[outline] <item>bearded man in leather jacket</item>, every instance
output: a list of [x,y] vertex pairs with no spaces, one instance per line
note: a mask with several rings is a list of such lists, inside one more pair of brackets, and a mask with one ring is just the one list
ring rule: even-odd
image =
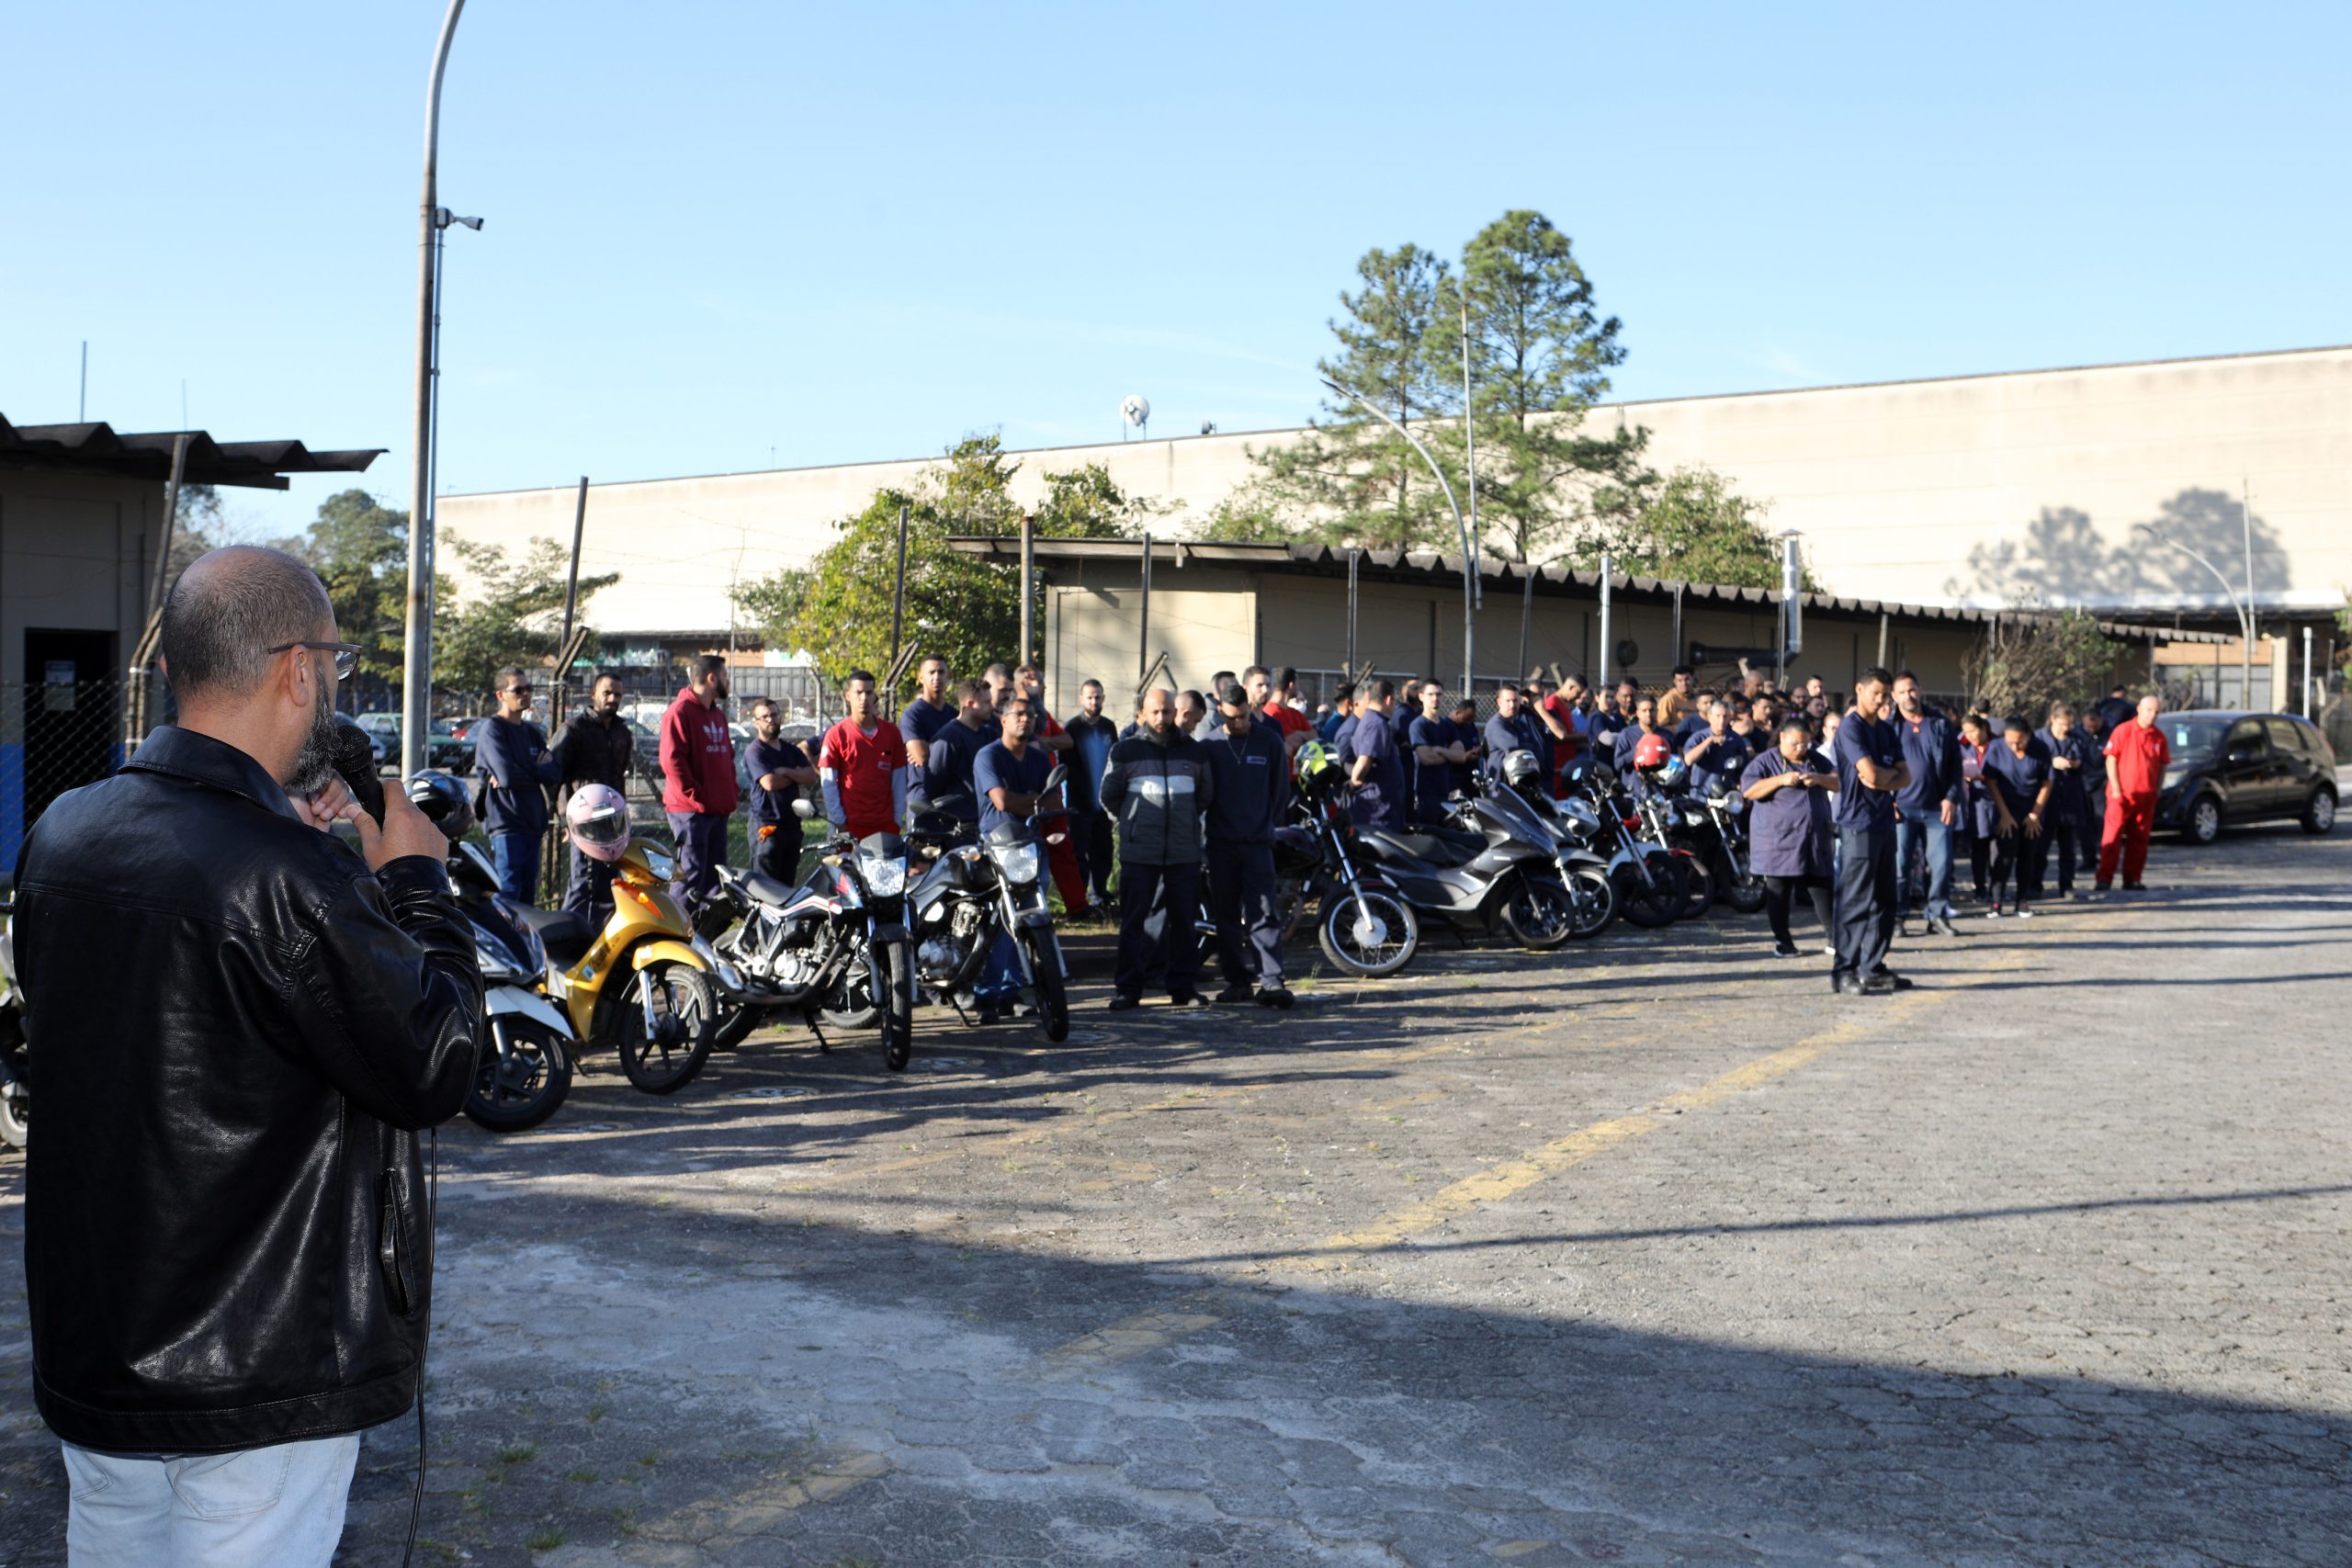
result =
[[[417,1133],[457,1113],[474,1073],[484,998],[468,928],[450,896],[442,836],[400,789],[387,791],[382,826],[361,811],[332,769],[333,695],[344,649],[325,591],[305,565],[276,550],[233,547],[202,556],[174,584],[161,620],[161,647],[180,721],[154,731],[118,775],[59,797],[34,827],[17,867],[15,939],[45,1124],[28,1158],[25,1241],[36,1403],[62,1444],[71,1486],[67,1550],[74,1564],[327,1564],[339,1539],[361,1430],[404,1414],[417,1397],[430,1310],[431,1233]],[[352,823],[359,852],[324,829]]]

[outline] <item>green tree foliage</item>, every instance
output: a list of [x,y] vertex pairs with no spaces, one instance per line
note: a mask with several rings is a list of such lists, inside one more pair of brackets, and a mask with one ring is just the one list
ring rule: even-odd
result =
[[[466,540],[444,529],[437,542],[465,563],[473,581],[473,593],[461,600],[452,579],[435,576],[434,615],[434,684],[473,699],[491,691],[497,670],[507,665],[533,666],[551,660],[558,650],[569,566],[569,548],[552,538],[532,538],[518,558],[510,559],[503,547]],[[617,572],[581,577],[576,605],[582,619],[592,595],[619,580]]]
[[729,592],[735,608],[749,623],[749,626],[769,648],[787,649],[792,629],[800,615],[813,580],[813,571],[804,568],[783,568],[764,576],[738,582]]
[[[1628,515],[1594,525],[1571,558],[1579,567],[1593,568],[1605,549],[1618,570],[1687,581],[1777,589],[1781,582],[1781,548],[1763,525],[1766,505],[1739,495],[1720,474],[1702,465],[1676,468],[1660,482],[1633,497]],[[1818,587],[1800,558],[1804,587],[1810,592]]]
[[2021,715],[2038,721],[2054,701],[2079,703],[2110,689],[2118,665],[2130,649],[2102,633],[2094,615],[2079,610],[2055,615],[2002,618],[1962,660],[1962,675],[1981,709],[1995,716]]
[[327,588],[343,640],[362,645],[361,673],[394,682],[401,677],[406,615],[408,513],[385,507],[364,490],[349,489],[327,497],[302,535],[280,544],[311,566]]
[[[1455,536],[1453,515],[1419,455],[1390,426],[1370,415],[1351,398],[1327,395],[1321,418],[1297,441],[1255,453],[1266,501],[1297,533],[1384,548],[1417,547]],[[1362,288],[1340,295],[1344,315],[1330,321],[1340,352],[1317,363],[1318,371],[1403,423],[1412,424],[1459,412],[1457,371],[1459,289],[1449,262],[1408,243],[1393,251],[1374,249],[1356,266]]]
[[[1639,426],[1596,434],[1584,429],[1583,416],[1610,391],[1609,370],[1625,358],[1618,319],[1597,314],[1592,283],[1573,254],[1570,239],[1538,211],[1515,209],[1486,227],[1465,247],[1462,272],[1475,409],[1481,546],[1487,552],[1528,560],[1558,552],[1624,519],[1643,489],[1656,481],[1641,464],[1647,433]],[[1447,457],[1459,463],[1464,456],[1459,425],[1441,434]]]
[[[809,651],[820,669],[836,680],[858,666],[882,674],[891,661],[890,633],[900,506],[910,513],[904,638],[927,652],[939,652],[961,674],[972,673],[989,660],[1014,658],[1019,633],[1017,566],[963,555],[946,546],[952,535],[1016,536],[1023,510],[1011,492],[1018,464],[1002,453],[1001,438],[989,434],[961,440],[908,490],[879,490],[863,511],[836,524],[837,537],[812,560],[800,581],[783,572],[744,586],[738,604],[795,607],[774,641]],[[1155,509],[1125,496],[1098,465],[1043,476],[1046,494],[1033,515],[1040,537],[1133,536],[1158,514]]]

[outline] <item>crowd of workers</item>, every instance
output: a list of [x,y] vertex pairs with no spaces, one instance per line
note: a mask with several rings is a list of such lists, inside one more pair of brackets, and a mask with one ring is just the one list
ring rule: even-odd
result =
[[[1069,918],[1118,903],[1122,927],[1112,1007],[1135,1007],[1148,985],[1184,1007],[1242,1002],[1286,1008],[1272,844],[1288,812],[1293,766],[1310,743],[1342,771],[1357,822],[1391,829],[1442,822],[1474,774],[1523,750],[1559,794],[1580,759],[1605,761],[1635,794],[1686,778],[1692,788],[1735,792],[1747,803],[1751,872],[1764,879],[1776,953],[1799,956],[1791,914],[1802,896],[1828,934],[1836,989],[1871,993],[1907,986],[1884,963],[1891,936],[1915,911],[1926,931],[1954,936],[1962,902],[1991,917],[2031,917],[2049,897],[2141,888],[2156,795],[2169,757],[2153,694],[2133,702],[2120,687],[2096,702],[2000,717],[1939,709],[1909,671],[1867,671],[1850,694],[1832,694],[1819,675],[1787,692],[1756,671],[1705,686],[1686,664],[1656,694],[1624,679],[1603,695],[1572,674],[1553,684],[1499,687],[1490,716],[1433,679],[1344,683],[1310,716],[1290,669],[1217,671],[1204,693],[1149,690],[1125,725],[1106,714],[1104,684],[1086,680],[1066,722],[1046,711],[1039,669],[997,663],[964,681],[935,655],[916,666],[917,694],[891,719],[872,673],[853,671],[841,689],[845,713],[809,750],[783,735],[779,706],[764,696],[751,703],[754,736],[740,756],[728,726],[726,662],[704,655],[661,723],[662,803],[673,832],[681,895],[693,906],[710,895],[728,849],[728,818],[745,806],[752,870],[790,883],[805,848],[797,798],[853,840],[904,828],[914,802],[984,831],[1039,811],[1051,768],[1064,764],[1047,862]],[[604,675],[550,743],[526,718],[532,677],[510,668],[476,737],[481,813],[509,894],[526,898],[535,886],[550,785],[567,816],[620,809],[633,750],[616,679]],[[566,906],[594,920],[609,907],[611,867],[573,852]],[[1212,999],[1200,993],[1194,922],[1206,904],[1224,988]]]

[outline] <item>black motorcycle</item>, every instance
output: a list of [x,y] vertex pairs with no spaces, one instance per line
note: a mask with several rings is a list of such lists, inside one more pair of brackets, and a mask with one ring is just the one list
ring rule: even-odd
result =
[[1741,914],[1755,914],[1763,908],[1768,894],[1761,877],[1749,871],[1745,801],[1730,780],[1716,775],[1704,790],[1692,789],[1676,797],[1672,805],[1678,825],[1669,840],[1708,872],[1714,896]]
[[1618,893],[1618,908],[1632,924],[1644,929],[1660,929],[1679,917],[1688,901],[1686,863],[1677,859],[1666,845],[1649,842],[1643,837],[1644,822],[1618,791],[1615,772],[1608,763],[1582,758],[1570,764],[1565,774],[1571,793],[1558,804],[1562,829],[1600,858]]
[[[916,972],[906,914],[909,870],[908,842],[896,832],[876,833],[855,841],[836,831],[807,878],[797,886],[760,873],[718,867],[718,887],[697,917],[697,929],[732,972],[735,984],[725,988],[715,1048],[730,1047],[774,1014],[800,1015],[824,1051],[823,1021],[852,1029],[879,1022],[887,1067],[902,1072],[910,1059]],[[816,815],[808,801],[794,801],[795,814],[806,820]]]
[[1606,930],[1618,915],[1619,896],[1605,858],[1592,848],[1589,837],[1573,829],[1547,786],[1540,762],[1532,751],[1517,750],[1504,756],[1499,775],[1476,774],[1476,785],[1508,809],[1524,812],[1534,831],[1552,848],[1555,871],[1571,901],[1571,939],[1588,940]]
[[[938,850],[909,897],[917,981],[950,1007],[980,978],[1000,939],[1012,939],[1025,988],[1048,1043],[1060,1043],[1069,1033],[1066,965],[1053,922],[1045,877],[1046,845],[1059,835],[1052,815],[1040,821],[1006,819],[980,837],[942,812],[918,815],[910,836]],[[1058,796],[1067,771],[1057,763],[1048,775],[1041,796]]]
[[1319,950],[1335,967],[1359,976],[1378,977],[1396,973],[1413,959],[1419,939],[1419,920],[1395,884],[1355,848],[1355,831],[1339,797],[1335,768],[1308,772],[1293,795],[1296,821],[1274,829],[1273,845],[1278,905],[1286,942],[1304,919],[1313,919]]
[[550,917],[534,908],[516,905],[503,896],[494,868],[480,844],[468,840],[453,844],[448,863],[453,890],[475,941],[477,963],[485,983],[485,1010],[489,1037],[479,1057],[476,1079],[464,1102],[464,1114],[478,1124],[493,1132],[521,1132],[544,1122],[564,1103],[572,1081],[578,1043],[569,1018],[543,995],[549,960],[538,929]]
[[1522,946],[1538,950],[1553,949],[1570,940],[1574,920],[1572,899],[1555,874],[1555,847],[1548,834],[1520,812],[1483,796],[1461,802],[1445,823],[1409,830],[1359,827],[1356,844],[1420,916],[1441,919],[1456,929],[1500,930]]

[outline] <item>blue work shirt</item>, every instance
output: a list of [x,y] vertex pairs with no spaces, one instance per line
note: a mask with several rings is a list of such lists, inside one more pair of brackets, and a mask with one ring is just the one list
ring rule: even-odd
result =
[[1896,805],[1905,811],[1936,812],[1942,802],[1962,802],[1958,727],[1941,713],[1925,709],[1916,721],[1897,714],[1891,719],[1902,749],[1903,759],[1910,773],[1910,783],[1897,795]]
[[979,752],[994,741],[995,736],[985,728],[977,730],[958,720],[937,730],[930,745],[923,772],[922,794],[933,808],[945,811],[965,822],[978,820],[978,806],[975,785],[975,765]]
[[804,770],[813,766],[799,745],[781,738],[770,742],[755,737],[744,747],[743,757],[746,777],[749,782],[747,819],[752,840],[757,840],[760,827],[771,825],[797,827],[797,819],[792,816],[790,804],[799,796],[800,785],[787,782],[773,792],[758,788],[759,778],[784,769]]
[[[1831,793],[1810,785],[1789,785],[1748,805],[1751,870],[1755,874],[1791,877],[1832,874],[1835,828]],[[1810,757],[1804,762],[1790,763],[1776,748],[1748,761],[1738,779],[1741,790],[1784,773],[1814,771]]]
[[540,834],[548,823],[548,809],[543,785],[561,783],[561,762],[548,753],[544,734],[537,725],[493,715],[482,718],[475,728],[475,771],[496,783],[485,783],[481,827],[486,833]]
[[1581,719],[1581,728],[1592,743],[1595,754],[1605,758],[1612,754],[1617,735],[1634,724],[1632,719],[1611,709],[1599,709]]
[[1395,829],[1405,826],[1406,780],[1391,719],[1374,710],[1360,715],[1348,734],[1351,761],[1369,758],[1373,764],[1355,792],[1354,818],[1360,824]]
[[[1450,762],[1429,763],[1415,757],[1414,788],[1416,819],[1425,825],[1443,822],[1446,813],[1445,800],[1455,785],[1455,765]],[[1410,745],[1449,748],[1458,742],[1455,726],[1447,718],[1415,717],[1408,731]]]
[[1711,725],[1702,713],[1693,712],[1679,722],[1672,733],[1675,755],[1681,756],[1702,736],[1710,732]]
[[1001,739],[981,746],[972,761],[971,782],[978,808],[978,825],[984,836],[1001,822],[1027,820],[991,804],[988,791],[1001,787],[1011,793],[1033,795],[1042,790],[1052,767],[1049,754],[1032,739],[1017,758]]
[[952,704],[936,705],[919,696],[905,705],[899,716],[897,725],[903,741],[929,744],[944,728],[956,721],[957,708]]
[[[2104,804],[2104,761],[2101,745],[2077,727],[2062,740],[2045,728],[2033,738],[2049,752],[2052,762],[2052,788],[2044,819],[2054,825],[2084,825],[2093,820],[2089,785],[2093,778],[2098,781],[2101,815]],[[2060,759],[2072,759],[2078,766],[2061,772],[2053,766]]]
[[1081,715],[1064,724],[1065,734],[1072,740],[1077,761],[1070,776],[1069,800],[1073,809],[1091,811],[1099,809],[1099,783],[1111,749],[1118,738],[1118,727],[1106,716],[1090,719]]
[[1545,762],[1548,748],[1544,745],[1540,724],[1524,707],[1508,719],[1498,712],[1486,721],[1483,737],[1487,750],[1481,765],[1491,775],[1499,775],[1510,752],[1516,750],[1528,750],[1535,756],[1540,767]]
[[1855,709],[1844,716],[1836,739],[1835,758],[1839,782],[1833,815],[1838,829],[1859,830],[1893,827],[1894,798],[1893,792],[1871,789],[1861,783],[1856,763],[1866,758],[1890,773],[1902,763],[1901,745],[1893,726],[1883,720],[1867,719]]
[[[1693,773],[1693,788],[1703,795],[1716,779],[1736,784],[1752,757],[1747,738],[1727,728],[1719,738],[1703,724],[1701,732],[1680,746],[1679,751]],[[1716,742],[1696,757],[1690,756],[1691,749],[1711,737]]]
[[1988,743],[1984,761],[1984,776],[1998,792],[2011,817],[2021,824],[2025,817],[2035,809],[2035,800],[2042,787],[2052,780],[2051,753],[2037,739],[2026,738],[2021,751],[2013,748],[2006,736]]
[[1472,789],[1475,774],[1481,765],[1482,759],[1476,757],[1476,749],[1483,745],[1484,738],[1481,727],[1474,720],[1448,720],[1455,742],[1463,746],[1466,752],[1475,754],[1473,761],[1452,766],[1454,787],[1466,793]]
[[1248,735],[1238,739],[1224,731],[1198,744],[1214,789],[1204,826],[1208,843],[1268,843],[1286,815],[1289,789],[1288,759],[1280,728],[1270,722],[1252,726]]

